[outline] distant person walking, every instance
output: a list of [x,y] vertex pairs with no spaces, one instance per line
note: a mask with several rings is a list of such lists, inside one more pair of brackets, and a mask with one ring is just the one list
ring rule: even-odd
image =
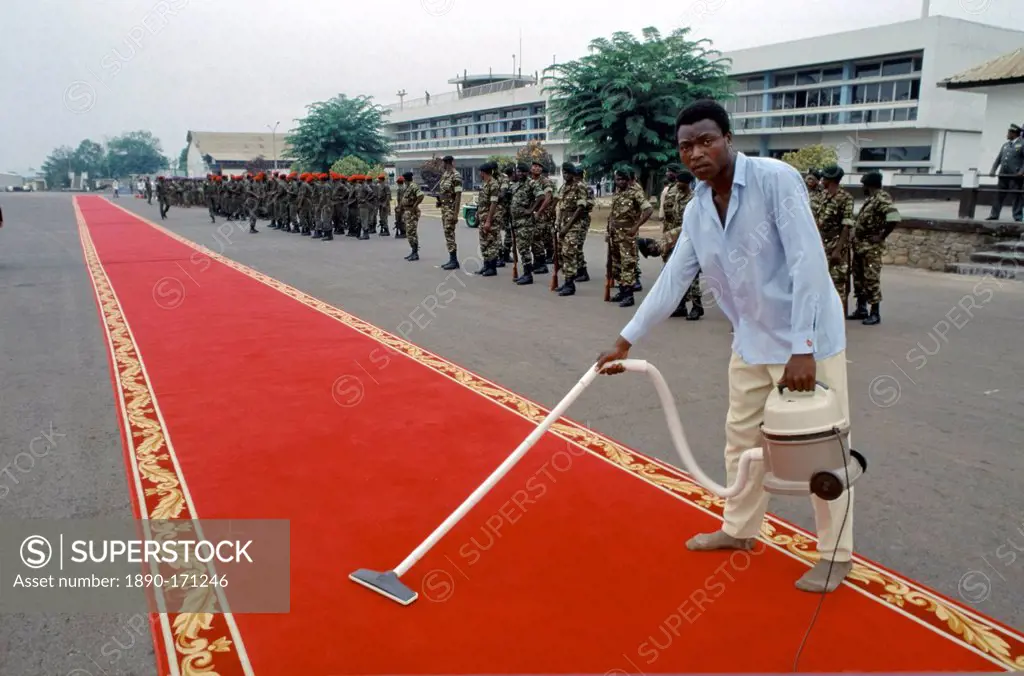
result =
[[1024,142],[1021,138],[1021,128],[1015,124],[1011,124],[1007,132],[1006,139],[997,156],[990,172],[990,176],[996,176],[998,171],[998,194],[991,210],[990,215],[986,220],[998,220],[1004,203],[1008,193],[1013,192],[1012,219],[1020,223],[1024,217],[1024,162]]
[[114,180],[111,185],[112,189],[112,195],[115,200],[119,197],[119,182],[116,180]]

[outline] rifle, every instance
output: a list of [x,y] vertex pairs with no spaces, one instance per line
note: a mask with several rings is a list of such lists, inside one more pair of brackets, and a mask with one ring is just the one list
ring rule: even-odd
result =
[[557,221],[552,225],[553,233],[553,272],[550,287],[550,291],[558,291],[559,252],[559,237],[558,233],[559,229]]
[[609,216],[606,232],[606,276],[604,292],[604,302],[610,302],[611,296],[611,290],[613,283],[612,275],[613,271],[611,232],[611,216]]
[[512,272],[514,281],[519,278],[518,255],[514,223],[510,211],[508,215],[509,223],[509,229],[513,260],[513,267]]

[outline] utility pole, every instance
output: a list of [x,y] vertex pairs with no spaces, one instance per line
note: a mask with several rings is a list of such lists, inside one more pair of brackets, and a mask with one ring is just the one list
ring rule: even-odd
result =
[[407,94],[406,90],[402,89],[401,90],[397,92],[397,95],[400,100],[400,109],[404,109],[404,98]]
[[276,147],[276,130],[281,121],[276,121],[272,128],[268,123],[267,128],[271,130],[272,134],[273,169],[275,172],[278,168],[278,161]]

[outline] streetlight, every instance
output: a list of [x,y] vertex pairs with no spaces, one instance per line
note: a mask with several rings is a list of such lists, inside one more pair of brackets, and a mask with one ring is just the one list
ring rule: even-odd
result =
[[272,144],[274,160],[274,164],[273,169],[277,171],[278,165],[276,147],[276,130],[281,121],[276,121],[272,128],[269,124],[265,126],[272,131]]

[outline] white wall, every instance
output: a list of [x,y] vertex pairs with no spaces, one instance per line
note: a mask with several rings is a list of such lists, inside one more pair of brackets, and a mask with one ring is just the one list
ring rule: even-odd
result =
[[963,173],[972,168],[977,168],[976,160],[979,146],[982,140],[982,133],[950,130],[934,130],[935,135],[932,158],[934,171],[946,173]]
[[931,17],[928,21],[935,21],[937,30],[930,34],[930,43],[926,48],[922,76],[921,99],[918,120],[920,126],[941,129],[981,131],[985,124],[985,100],[981,94],[961,91],[948,91],[937,86],[938,82],[1019,48],[1024,42],[1024,33],[945,17]]
[[185,170],[185,175],[189,177],[204,177],[208,171],[202,157],[202,154],[193,140],[189,146],[186,162],[187,166]]
[[[534,86],[515,88],[510,90],[446,101],[443,95],[432,97],[430,105],[407,106],[400,110],[395,105],[386,119],[390,125],[438,117],[464,114],[496,108],[521,106],[546,102],[547,96],[541,94],[542,86]],[[436,101],[440,98],[441,102]]]
[[1024,123],[1024,84],[1016,84],[982,89],[977,91],[988,95],[985,116],[985,124],[980,144],[975,153],[976,166],[981,174],[987,176],[1006,138],[1006,133],[1011,123],[1020,124]]

